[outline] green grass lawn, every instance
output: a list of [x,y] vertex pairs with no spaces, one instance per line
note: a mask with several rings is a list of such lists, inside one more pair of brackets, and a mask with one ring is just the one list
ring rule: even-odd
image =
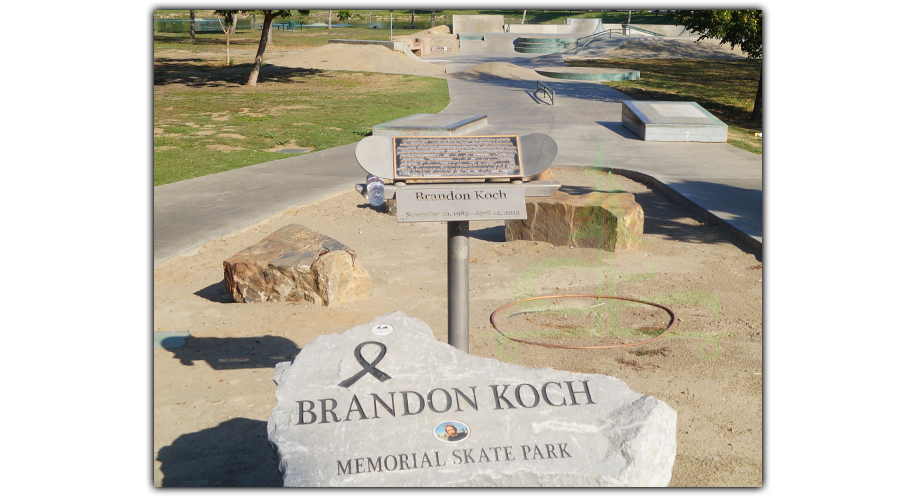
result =
[[273,152],[278,149],[312,148],[320,150],[356,142],[370,133],[373,125],[416,113],[437,113],[450,102],[446,79],[375,73],[264,67],[260,84],[255,87],[244,86],[250,67],[248,63],[225,68],[213,62],[157,59],[154,64],[154,182],[156,186],[296,155]]
[[762,155],[762,140],[753,135],[762,131],[762,124],[750,120],[755,98],[761,67],[761,60],[753,60],[632,59],[604,59],[584,61],[570,61],[569,66],[578,66],[631,69],[640,71],[640,80],[603,83],[635,99],[642,100],[677,101],[695,101],[729,126],[728,143],[745,150]]
[[[225,53],[225,38],[223,33],[199,33],[191,44],[187,33],[155,33],[154,38],[154,186],[297,155],[273,152],[279,149],[311,148],[315,151],[357,142],[370,133],[372,126],[416,113],[438,113],[450,103],[446,79],[374,73],[286,68],[264,65],[257,87],[245,87],[251,62],[259,41],[260,31],[237,31],[231,41],[232,56],[238,64],[226,67],[222,65]],[[329,39],[340,38],[388,40],[389,31],[363,28],[316,29],[277,32],[266,54],[285,48],[309,48],[327,44]],[[161,51],[174,51],[165,57],[156,56]],[[394,35],[403,34],[405,30],[394,30]]]

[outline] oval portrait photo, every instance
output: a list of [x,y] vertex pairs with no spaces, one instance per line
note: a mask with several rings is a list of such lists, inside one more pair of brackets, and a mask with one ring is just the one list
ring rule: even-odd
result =
[[440,440],[446,442],[456,442],[464,440],[469,434],[469,429],[467,425],[458,421],[446,421],[437,425],[434,429],[433,434]]

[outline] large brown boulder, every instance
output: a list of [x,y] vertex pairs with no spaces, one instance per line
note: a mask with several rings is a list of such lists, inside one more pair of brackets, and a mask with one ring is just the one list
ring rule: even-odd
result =
[[526,197],[527,220],[506,220],[505,236],[507,241],[521,240],[544,241],[559,246],[571,246],[583,248],[597,248],[609,251],[632,250],[639,249],[643,233],[644,214],[641,207],[630,193],[608,193],[594,192],[581,195],[572,195],[558,190],[550,197]]
[[360,265],[354,252],[338,241],[299,225],[289,225],[279,229],[258,243],[245,249],[223,262],[226,287],[236,302],[255,302],[306,301],[326,306],[369,297],[371,293],[371,281],[369,275]]

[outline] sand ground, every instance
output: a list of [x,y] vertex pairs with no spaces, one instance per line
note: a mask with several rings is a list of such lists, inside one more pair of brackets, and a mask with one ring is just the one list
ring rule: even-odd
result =
[[[641,250],[612,253],[594,249],[559,247],[539,242],[504,242],[503,222],[471,222],[470,265],[470,353],[528,367],[544,367],[618,377],[632,389],[664,401],[678,412],[678,447],[671,486],[762,486],[762,258],[719,227],[706,224],[659,192],[622,177],[590,173],[582,169],[553,168],[554,176],[569,193],[617,189],[634,193],[646,216]],[[374,210],[351,189],[324,199],[291,209],[206,244],[197,254],[168,260],[154,270],[154,330],[192,332],[185,348],[153,350],[154,432],[154,484],[158,486],[281,486],[280,475],[266,437],[266,422],[275,403],[274,364],[292,359],[315,336],[341,332],[396,309],[428,322],[438,339],[446,342],[446,223],[397,223],[394,217]],[[353,248],[373,281],[373,298],[329,307],[300,303],[236,304],[225,291],[222,261],[287,224],[299,224],[332,237]],[[667,302],[681,319],[670,335],[640,348],[569,350],[523,345],[499,337],[488,322],[491,312],[509,302],[524,289],[535,295],[570,293],[613,294]]]

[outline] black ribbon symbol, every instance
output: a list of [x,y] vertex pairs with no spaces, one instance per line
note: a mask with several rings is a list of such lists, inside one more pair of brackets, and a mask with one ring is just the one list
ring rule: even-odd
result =
[[[358,345],[355,350],[355,358],[363,368],[360,372],[338,384],[340,387],[347,388],[351,386],[355,383],[367,373],[369,373],[382,382],[391,378],[390,376],[374,367],[380,362],[387,352],[386,346],[380,342],[368,341]],[[380,352],[374,361],[370,363],[362,357],[361,352],[362,347],[368,344],[376,345],[380,348]]]

